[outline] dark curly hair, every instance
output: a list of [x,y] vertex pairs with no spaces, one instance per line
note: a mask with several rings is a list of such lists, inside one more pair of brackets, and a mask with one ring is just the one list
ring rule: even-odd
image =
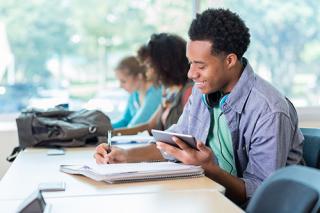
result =
[[161,33],[157,34],[153,34],[151,37],[149,42],[138,50],[138,58],[143,64],[146,60],[150,60],[151,65],[154,69],[157,76],[157,80],[160,80],[162,84],[166,86],[175,85],[185,84],[188,80],[187,75],[189,68],[189,64],[185,54],[186,54],[186,41],[182,38],[176,35],[165,33]]
[[238,59],[241,59],[243,55],[246,51],[249,45],[250,41],[250,37],[249,30],[242,19],[236,14],[227,9],[208,9],[201,13],[202,14],[197,14],[196,18],[192,22],[188,32],[189,36],[192,41],[197,40],[206,40],[212,42],[212,49],[211,53],[214,55],[217,55],[221,53],[228,54],[233,53],[237,55]]

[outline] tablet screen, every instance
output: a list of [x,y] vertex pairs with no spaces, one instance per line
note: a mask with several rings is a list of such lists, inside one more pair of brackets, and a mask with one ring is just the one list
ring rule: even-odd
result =
[[191,147],[195,149],[197,149],[196,146],[196,141],[194,137],[190,135],[188,135],[176,133],[165,131],[163,131],[152,129],[151,132],[156,141],[160,141],[177,147],[179,146],[172,140],[173,135],[174,136],[180,139],[186,143]]

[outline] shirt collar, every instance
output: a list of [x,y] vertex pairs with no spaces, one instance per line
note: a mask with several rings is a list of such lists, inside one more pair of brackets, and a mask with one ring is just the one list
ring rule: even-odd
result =
[[252,68],[245,57],[242,60],[245,67],[238,81],[235,86],[232,90],[226,102],[233,110],[239,113],[242,113],[243,109],[251,91],[253,87],[255,79],[255,75]]

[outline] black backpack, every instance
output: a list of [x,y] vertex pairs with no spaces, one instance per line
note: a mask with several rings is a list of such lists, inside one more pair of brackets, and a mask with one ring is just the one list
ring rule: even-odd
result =
[[20,116],[16,120],[19,139],[19,146],[14,149],[12,154],[6,159],[11,162],[12,162],[19,151],[27,147],[74,147],[83,146],[87,144],[97,144],[99,138],[105,141],[107,131],[112,129],[111,123],[109,117],[99,110],[87,110],[83,109],[79,111],[71,111],[60,108],[54,108],[46,111],[37,110],[33,109],[22,112]]

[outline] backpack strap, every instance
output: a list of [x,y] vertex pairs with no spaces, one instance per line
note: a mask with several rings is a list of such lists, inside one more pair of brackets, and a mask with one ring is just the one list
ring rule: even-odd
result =
[[14,148],[12,152],[6,159],[8,162],[13,162],[16,158],[20,152],[21,151],[24,149],[19,146],[18,146]]

